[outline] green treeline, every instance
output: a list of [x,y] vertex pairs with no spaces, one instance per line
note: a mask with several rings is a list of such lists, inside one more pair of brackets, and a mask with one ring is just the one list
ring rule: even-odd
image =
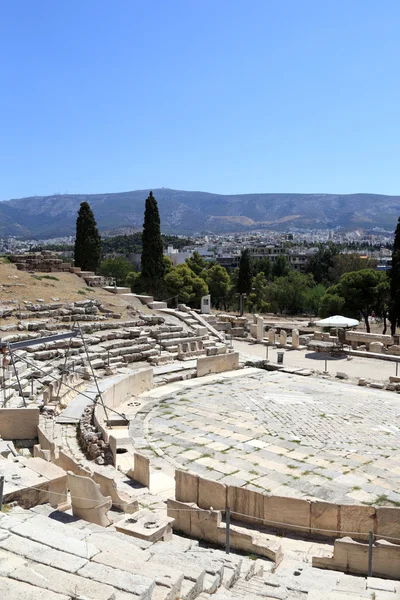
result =
[[[190,240],[161,234],[159,213],[156,199],[151,192],[146,201],[143,232],[100,240],[93,215],[87,203],[82,204],[78,217],[75,256],[78,265],[116,279],[117,285],[129,285],[134,293],[152,294],[157,300],[166,300],[172,306],[178,303],[184,303],[195,308],[200,306],[201,297],[209,293],[214,307],[221,310],[237,310],[240,306],[250,312],[317,316],[324,317],[337,314],[364,320],[368,332],[370,328],[368,317],[373,313],[382,320],[385,334],[387,319],[390,319],[392,335],[400,324],[400,218],[396,229],[392,258],[392,269],[387,272],[376,270],[377,261],[354,253],[342,253],[340,248],[332,243],[318,246],[317,251],[309,257],[303,272],[293,269],[285,256],[281,255],[272,263],[268,258],[252,259],[248,249],[242,251],[238,268],[229,272],[215,260],[205,261],[197,251],[182,264],[176,266],[162,253],[167,244],[179,249],[190,244]],[[136,272],[127,257],[132,253],[142,253],[141,272]],[[114,258],[103,258],[96,270],[100,257],[113,253],[121,255]]]

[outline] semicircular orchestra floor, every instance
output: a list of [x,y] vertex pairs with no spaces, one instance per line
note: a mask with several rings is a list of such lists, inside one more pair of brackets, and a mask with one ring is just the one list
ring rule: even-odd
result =
[[336,382],[272,372],[262,372],[246,375],[184,390],[161,400],[149,423],[148,441],[163,449],[165,458],[205,477],[277,495],[325,499],[331,502],[400,505],[400,430],[398,426],[400,413],[400,399],[397,394]]

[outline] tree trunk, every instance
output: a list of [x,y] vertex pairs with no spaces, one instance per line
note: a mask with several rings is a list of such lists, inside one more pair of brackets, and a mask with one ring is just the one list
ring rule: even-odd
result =
[[383,312],[383,330],[382,334],[385,335],[387,330],[387,315],[385,309]]
[[364,322],[365,320],[366,329],[367,333],[370,333],[370,324],[368,318],[368,312],[364,313],[363,312]]
[[391,326],[391,334],[392,336],[395,335],[396,331],[396,319],[394,311],[393,310],[389,312],[389,318]]

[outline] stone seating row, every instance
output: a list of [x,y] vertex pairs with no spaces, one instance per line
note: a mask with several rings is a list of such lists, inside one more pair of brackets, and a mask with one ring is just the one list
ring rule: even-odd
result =
[[250,581],[254,574],[262,574],[262,564],[234,554],[227,556],[222,551],[198,547],[198,542],[173,536],[170,541],[153,543],[119,534],[113,527],[105,529],[69,515],[42,506],[29,510],[15,509],[7,515],[0,516],[0,551],[1,563],[0,588],[3,597],[12,600],[22,597],[27,600],[63,600],[84,597],[90,600],[177,600],[194,600],[201,594],[229,588],[239,580]]

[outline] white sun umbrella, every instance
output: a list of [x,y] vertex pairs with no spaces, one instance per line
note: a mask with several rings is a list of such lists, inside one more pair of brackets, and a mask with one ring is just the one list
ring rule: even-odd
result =
[[335,315],[315,322],[315,325],[321,327],[344,328],[355,327],[359,325],[359,321],[358,320],[338,315]]

